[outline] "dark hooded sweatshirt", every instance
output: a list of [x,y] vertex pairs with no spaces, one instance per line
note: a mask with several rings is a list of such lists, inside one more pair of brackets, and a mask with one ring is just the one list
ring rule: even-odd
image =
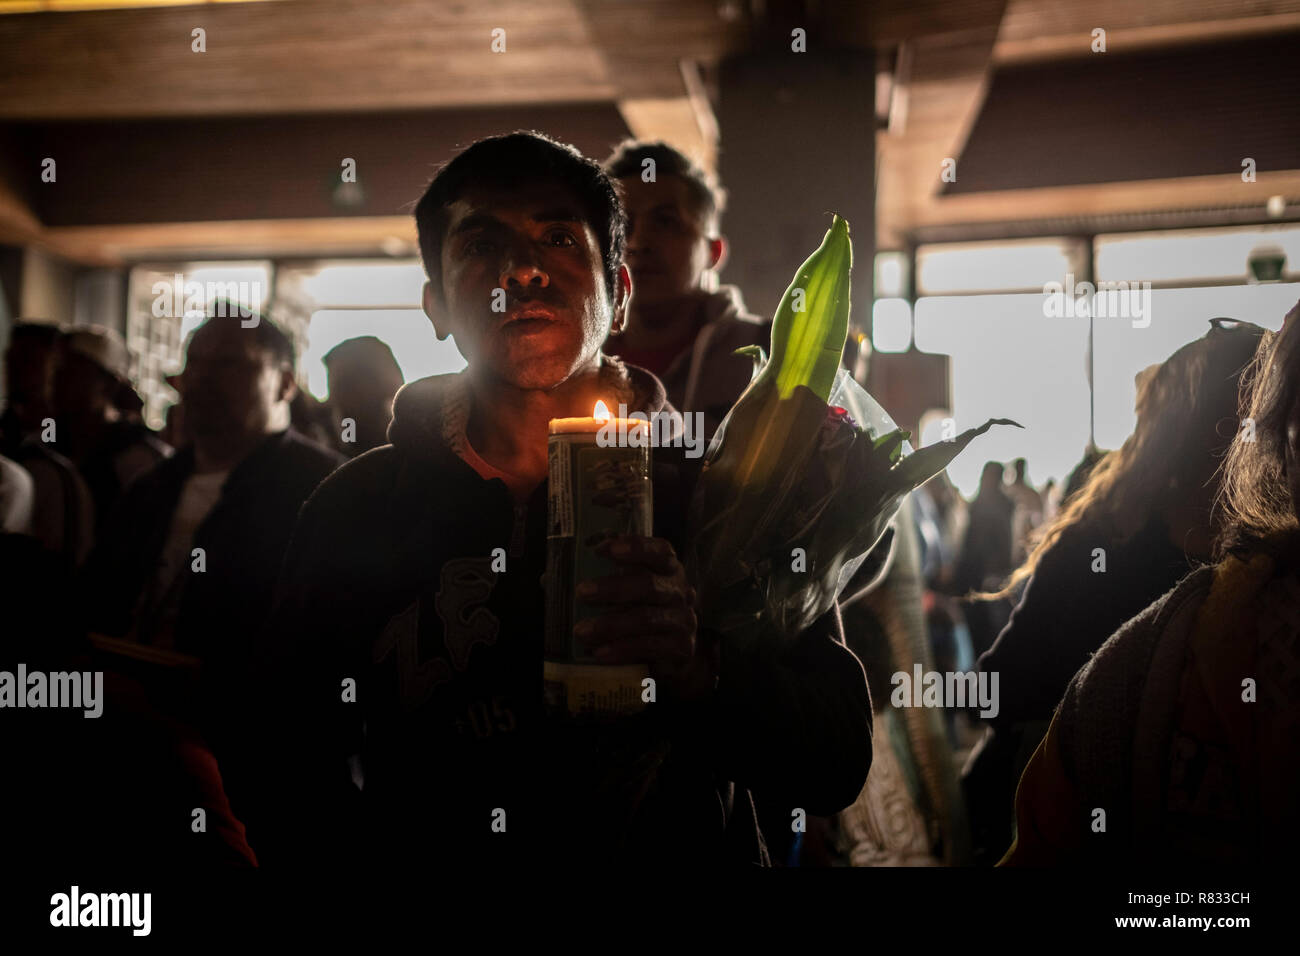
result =
[[[750,792],[813,815],[835,812],[855,800],[871,763],[871,703],[861,665],[845,647],[837,608],[779,655],[700,634],[700,651],[714,661],[719,680],[712,698],[688,704],[660,695],[644,714],[600,728],[564,727],[546,719],[541,708],[547,501],[545,482],[518,505],[500,479],[485,480],[452,450],[442,433],[443,407],[456,375],[411,382],[397,396],[388,444],[347,463],[322,484],[303,509],[284,568],[267,654],[269,722],[264,805],[249,816],[249,836],[265,865],[345,862],[386,868],[398,863],[566,865],[621,861],[679,864],[768,863]],[[675,447],[653,449],[655,533],[681,550],[686,506],[700,464]],[[658,379],[629,366],[638,409],[671,412]],[[493,551],[506,551],[506,571],[493,570]]]

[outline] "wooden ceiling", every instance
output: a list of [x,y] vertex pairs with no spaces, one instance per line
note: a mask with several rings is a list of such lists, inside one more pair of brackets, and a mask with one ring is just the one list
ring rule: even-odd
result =
[[[913,43],[910,76],[903,77],[908,107],[905,125],[881,135],[877,193],[878,248],[902,248],[920,236],[992,235],[1002,226],[1018,235],[1026,232],[1025,220],[1081,221],[1093,215],[1138,214],[1258,204],[1260,211],[1269,195],[1284,194],[1290,206],[1300,201],[1300,171],[1261,171],[1255,184],[1242,183],[1239,175],[1019,190],[963,196],[942,196],[940,175],[944,158],[958,158],[985,98],[992,73],[1005,65],[1128,53],[1159,47],[1193,44],[1217,38],[1263,36],[1300,29],[1300,0],[1009,0],[996,20],[979,28],[924,38]],[[1093,29],[1106,30],[1106,54],[1092,53]]]
[[[879,137],[877,247],[900,248],[925,229],[1019,220],[1041,214],[1076,215],[1099,205],[1122,212],[1240,203],[1242,191],[1228,180],[1146,189],[1118,184],[940,197],[941,162],[959,156],[996,69],[1005,64],[1091,55],[1091,30],[1105,28],[1109,54],[1230,35],[1255,35],[1300,29],[1300,0],[901,0],[810,2],[811,16],[797,0],[282,0],[0,16],[0,129],[34,123],[350,113],[377,111],[615,103],[632,134],[670,139],[709,164],[717,147],[707,92],[708,71],[721,59],[795,23],[810,22],[809,43],[877,49],[884,63],[900,63],[891,129]],[[204,223],[45,228],[25,197],[30,190],[5,182],[0,169],[0,242],[32,242],[85,261],[119,261],[199,240],[208,227],[223,249],[234,231]],[[404,236],[389,216],[264,223],[259,228],[276,248],[293,249],[297,237],[317,248],[334,222],[347,249]],[[1300,202],[1299,173],[1261,172],[1258,192],[1281,192]],[[192,52],[192,30],[205,30],[206,53]],[[505,29],[505,53],[492,52],[495,29]],[[870,91],[845,108],[872,109]]]

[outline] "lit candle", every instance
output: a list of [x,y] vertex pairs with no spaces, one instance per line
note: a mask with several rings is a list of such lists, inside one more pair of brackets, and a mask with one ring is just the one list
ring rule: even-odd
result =
[[620,566],[595,550],[604,540],[621,535],[652,535],[653,513],[649,442],[640,439],[650,426],[642,419],[614,419],[603,401],[597,403],[590,418],[560,418],[549,422],[548,541],[544,684],[548,711],[559,716],[598,719],[633,713],[643,708],[642,681],[649,674],[645,665],[601,666],[572,635],[577,622],[604,614],[606,609],[576,601],[576,585],[582,581],[619,573]]
[[588,418],[579,417],[552,419],[549,423],[549,435],[557,435],[606,434],[606,439],[599,442],[603,446],[613,444],[613,437],[630,434],[637,429],[648,429],[650,424],[647,420],[636,418],[621,419],[612,417],[607,405],[603,400],[598,400],[594,407],[592,416]]

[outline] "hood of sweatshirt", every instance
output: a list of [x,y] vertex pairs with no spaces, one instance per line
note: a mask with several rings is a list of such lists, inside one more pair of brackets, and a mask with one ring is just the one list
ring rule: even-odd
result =
[[722,322],[727,323],[738,322],[750,325],[766,325],[767,321],[749,312],[745,304],[739,288],[734,285],[723,285],[706,297],[703,306],[704,324],[709,324]]
[[[393,418],[388,430],[388,439],[397,450],[414,458],[429,459],[454,451],[455,432],[463,428],[469,397],[467,371],[433,376],[409,383],[399,390],[394,401]],[[664,386],[651,372],[605,356],[601,376],[608,381],[611,393],[627,404],[628,412],[644,412],[648,415],[670,416],[679,422],[681,418],[668,401]]]

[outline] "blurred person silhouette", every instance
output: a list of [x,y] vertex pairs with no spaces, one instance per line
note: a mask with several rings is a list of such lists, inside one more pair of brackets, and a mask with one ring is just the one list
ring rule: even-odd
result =
[[829,840],[834,861],[853,866],[963,865],[969,862],[969,838],[956,767],[946,726],[947,711],[923,707],[898,708],[891,705],[892,675],[901,672],[911,675],[918,663],[925,673],[936,669],[927,629],[921,542],[914,495],[905,498],[893,525],[893,546],[880,583],[864,592],[846,592],[840,603],[847,645],[860,659],[867,674],[872,699],[874,754],[872,771],[854,804],[836,815]]
[[130,488],[87,562],[82,581],[85,626],[90,632],[186,656],[202,671],[201,695],[192,700],[169,699],[184,719],[197,719],[224,765],[237,758],[243,713],[240,689],[248,681],[253,639],[269,614],[276,580],[299,508],[319,482],[343,460],[336,452],[305,440],[290,427],[289,404],[296,389],[293,348],[285,333],[263,316],[249,328],[234,313],[219,309],[189,335],[183,371],[172,380],[180,393],[191,443],[147,474]]
[[[1045,736],[1025,769],[1016,798],[1017,839],[1003,862],[1015,865],[1292,865],[1300,848],[1294,817],[1300,802],[1300,760],[1296,747],[1300,698],[1294,676],[1300,669],[1300,419],[1300,330],[1291,322],[1279,333],[1267,332],[1242,382],[1246,398],[1239,411],[1224,400],[1225,429],[1213,436],[1230,444],[1218,484],[1218,504],[1211,525],[1189,529],[1186,539],[1199,549],[1215,529],[1214,565],[1199,568],[1111,635],[1069,681]],[[1180,441],[1205,443],[1211,415],[1199,418],[1177,405],[1197,400],[1185,377],[1157,375],[1149,389],[1170,389],[1160,435],[1148,434],[1147,440],[1188,456],[1176,489],[1162,484],[1168,469],[1150,481],[1134,474],[1154,494],[1191,499],[1190,484],[1214,472],[1201,444],[1177,450]],[[1241,351],[1229,346],[1222,362],[1207,356],[1204,390],[1226,399],[1218,374],[1228,373]],[[1195,514],[1204,515],[1203,501],[1189,501],[1164,516],[1169,541]],[[1260,332],[1248,325],[1231,333],[1244,346]],[[1105,835],[1094,832],[1098,807],[1106,809]],[[1128,443],[1116,456],[1126,466]],[[1107,604],[1093,594],[1091,608]]]
[[19,534],[31,534],[35,495],[33,478],[25,468],[8,458],[0,455],[0,533]]
[[1043,522],[1053,521],[1059,512],[1060,498],[1060,489],[1055,478],[1049,478],[1042,489],[1043,511]]
[[[968,508],[968,522],[951,584],[957,595],[964,596],[972,592],[984,592],[998,587],[1013,567],[1012,526],[1015,504],[1004,488],[1004,466],[998,462],[987,462],[982,470],[979,489]],[[979,654],[988,649],[1006,619],[1003,603],[964,600],[962,606],[975,652]]]
[[318,445],[333,449],[337,446],[331,411],[326,403],[321,402],[304,389],[297,389],[289,405],[291,427],[302,437]]
[[85,560],[93,541],[95,512],[91,492],[73,463],[57,451],[57,428],[53,429],[53,387],[60,331],[56,325],[25,320],[13,326],[5,353],[5,379],[8,390],[5,412],[0,417],[0,451],[26,470],[33,481],[33,502],[30,531],[45,550],[56,557],[59,564],[71,569]]
[[4,358],[5,381],[7,392],[4,412],[0,416],[0,453],[13,457],[16,449],[24,440],[39,434],[44,420],[53,414],[52,396],[57,347],[60,332],[57,325],[40,321],[20,320],[12,326]]
[[1018,458],[1013,463],[1013,477],[1006,490],[1016,507],[1013,517],[1012,539],[1013,545],[1013,564],[1020,565],[1028,555],[1031,533],[1042,523],[1044,510],[1043,496],[1026,481],[1027,461],[1023,458]]
[[683,413],[703,413],[707,439],[752,379],[753,360],[733,353],[745,345],[771,346],[768,322],[747,312],[737,286],[717,286],[718,272],[726,262],[727,244],[719,229],[726,194],[687,157],[667,143],[625,141],[603,165],[617,183],[628,218],[626,262],[633,279],[627,326],[606,343],[606,351],[655,374],[663,382],[670,404]]
[[[179,400],[168,406],[165,412],[163,428],[160,433],[161,439],[175,449],[179,450],[185,447],[190,441],[185,428],[183,404]],[[168,383],[176,387],[174,383],[175,376],[169,376]]]
[[1005,597],[1024,584],[1024,593],[1006,628],[979,661],[980,670],[999,674],[1000,708],[964,771],[968,803],[984,853],[996,860],[1010,843],[1014,787],[1071,677],[1117,628],[1167,591],[1197,565],[1209,559],[1216,526],[1211,515],[1216,470],[1238,429],[1237,412],[1241,374],[1254,355],[1263,330],[1251,324],[1216,318],[1205,336],[1182,347],[1162,364],[1139,375],[1136,429],[1121,448],[1104,459],[997,596]]
[[354,457],[370,449],[387,443],[387,430],[391,420],[394,396],[404,383],[404,377],[388,345],[374,336],[363,336],[344,341],[326,353],[323,359],[327,372],[328,404],[333,417],[335,439],[338,450],[349,457]]
[[[1098,465],[1110,452],[1099,449],[1090,442],[1085,451],[1083,456],[1065,478],[1060,496],[1059,504],[1061,508],[1082,488],[1086,485],[1092,472]],[[1139,378],[1143,373],[1139,373]]]
[[57,432],[56,447],[77,466],[94,500],[96,530],[101,532],[124,490],[135,480],[171,454],[171,449],[139,421],[120,411],[124,391],[129,390],[127,348],[119,335],[111,329],[94,326],[65,328],[60,339],[53,391],[53,402]]

